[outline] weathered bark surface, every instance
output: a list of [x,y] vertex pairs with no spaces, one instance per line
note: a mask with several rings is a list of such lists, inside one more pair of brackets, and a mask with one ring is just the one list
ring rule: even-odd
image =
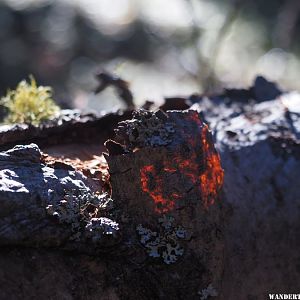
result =
[[[181,134],[170,137],[162,132],[163,139],[148,139],[149,145],[144,145],[142,140],[128,140],[120,130],[116,140],[123,145],[110,142],[106,146],[111,152],[107,159],[110,166],[111,180],[115,209],[110,217],[119,223],[119,235],[111,236],[108,243],[95,243],[83,235],[83,240],[71,243],[73,252],[62,251],[69,242],[50,248],[45,242],[28,244],[30,240],[35,241],[38,234],[25,224],[23,231],[29,230],[25,239],[8,242],[0,233],[2,247],[0,253],[0,299],[209,299],[266,299],[268,293],[282,292],[286,293],[299,292],[300,284],[299,258],[300,202],[300,145],[300,95],[287,93],[276,100],[246,106],[234,103],[225,104],[223,98],[203,99],[192,109],[202,109],[202,114],[213,131],[225,174],[222,194],[208,209],[204,208],[203,191],[195,189],[189,190],[192,179],[181,170],[178,158],[193,160],[193,154],[187,149],[193,143],[180,140]],[[69,226],[55,222],[45,214],[45,205],[43,201],[37,202],[30,192],[14,201],[19,193],[11,192],[0,198],[1,216],[6,216],[11,225],[14,216],[23,214],[33,224],[43,215],[46,221],[45,227],[52,226],[54,239],[65,236]],[[157,233],[162,240],[166,231],[176,229],[180,226],[186,229],[177,233],[186,235],[183,239],[178,239],[178,257],[174,263],[166,264],[163,255],[164,248],[152,247]],[[158,206],[154,199],[157,194],[149,192],[161,183],[168,188],[162,195],[174,201],[175,210],[167,211],[170,203],[161,200]],[[173,123],[177,126],[176,118],[182,118],[178,124],[187,124],[187,133],[199,130],[200,137],[203,127],[185,123],[182,113],[174,113]],[[12,175],[15,182],[11,187],[17,190],[28,181],[29,176],[19,177]],[[71,170],[60,170],[54,184],[59,186]],[[203,164],[201,152],[203,142],[195,145],[197,152],[197,166]],[[31,190],[40,192],[47,189],[49,183],[41,181],[40,186]],[[76,172],[77,179],[90,188],[86,178]],[[26,168],[39,163],[26,161],[21,168]],[[1,182],[1,191],[9,186]],[[32,203],[28,212],[24,203]],[[185,171],[195,171],[188,165]],[[30,244],[35,249],[23,247]],[[14,225],[18,232],[21,225]],[[44,233],[46,229],[35,227]],[[9,168],[14,168],[16,159]],[[32,178],[37,173],[30,171]],[[141,181],[141,174],[147,178]],[[217,289],[218,297],[213,298]],[[13,204],[10,209],[9,198]],[[224,246],[224,258],[221,252]],[[175,218],[171,223],[169,217]]]
[[35,143],[40,146],[59,145],[77,142],[80,143],[88,143],[95,138],[103,142],[113,134],[113,129],[119,121],[129,118],[131,115],[131,111],[119,111],[102,115],[90,114],[83,114],[77,111],[67,110],[63,110],[61,116],[56,119],[47,122],[38,127],[28,124],[5,125],[0,127],[0,149],[5,150],[10,148],[17,144],[24,144]]
[[215,122],[216,139],[225,172],[224,189],[224,203],[230,206],[228,222],[225,226],[225,265],[223,281],[221,292],[221,299],[266,299],[269,293],[299,293],[300,285],[300,256],[299,252],[300,242],[299,236],[300,228],[300,187],[299,183],[300,171],[300,94],[293,93],[282,96],[277,100],[256,105],[245,113]]
[[[114,214],[121,232],[122,240],[118,239],[118,232],[108,237],[104,227],[101,238],[94,239],[83,230],[77,240],[73,239],[73,218],[70,226],[47,216],[46,209],[47,205],[54,206],[53,210],[59,211],[60,201],[66,191],[71,190],[77,183],[77,188],[88,189],[88,179],[74,171],[60,169],[56,170],[42,165],[39,149],[34,145],[16,147],[2,154],[5,166],[2,183],[3,196],[0,200],[10,211],[4,211],[1,240],[1,245],[10,245],[44,247],[56,247],[95,255],[113,250],[106,258],[115,260],[113,253],[122,254],[122,266],[128,275],[119,280],[118,294],[125,299],[183,298],[196,299],[200,297],[198,293],[210,286],[213,291],[220,286],[223,269],[223,250],[221,205],[217,198],[222,184],[223,172],[220,166],[220,160],[215,150],[206,125],[202,123],[197,112],[179,112],[166,115],[162,113],[142,113],[140,117],[125,124],[131,127],[123,131],[120,124],[118,138],[123,144],[110,143],[129,154],[117,155],[116,150],[107,144],[111,154],[107,158],[109,163],[115,210]],[[66,207],[65,215],[61,216],[63,221],[73,213],[73,207]],[[20,185],[19,194],[6,188]],[[115,262],[111,262],[109,268],[104,271],[108,277]],[[205,177],[209,190],[201,184],[201,176]],[[22,204],[21,208],[13,205],[14,201]],[[19,177],[14,175],[18,170],[23,173]],[[135,289],[131,289],[131,281],[136,283]],[[120,273],[116,266],[114,272]],[[132,179],[129,185],[128,176]],[[27,262],[33,266],[35,262]],[[86,228],[92,228],[87,223]],[[50,176],[56,172],[57,176]]]
[[[119,221],[125,237],[124,243],[130,246],[130,255],[140,269],[134,274],[130,274],[128,279],[136,282],[137,287],[141,285],[140,278],[145,274],[149,275],[148,289],[155,291],[152,299],[199,299],[201,291],[210,286],[218,291],[220,285],[223,271],[223,222],[221,212],[221,204],[218,198],[218,194],[223,180],[223,171],[220,166],[219,157],[215,151],[210,135],[198,115],[195,111],[178,112],[169,112],[166,116],[159,112],[155,114],[143,112],[137,115],[133,121],[121,123],[117,130],[116,138],[125,152],[111,150],[107,159],[110,171],[112,190],[116,205],[120,210]],[[132,294],[131,299],[140,299],[142,295],[141,291]],[[205,179],[207,184],[203,185]]]
[[[52,168],[42,164],[42,155],[36,144],[24,146],[17,146],[10,150],[0,153],[0,204],[1,208],[0,215],[0,245],[5,246],[10,245],[36,247],[57,247],[64,249],[86,252],[95,254],[97,249],[100,245],[81,228],[84,225],[80,214],[86,203],[79,196],[78,191],[91,192],[102,189],[98,182],[93,180],[76,171],[69,166],[60,164],[58,168]],[[100,244],[103,252],[109,241],[105,234]],[[60,203],[66,196],[71,200],[65,203]],[[106,198],[94,200],[100,202]]]

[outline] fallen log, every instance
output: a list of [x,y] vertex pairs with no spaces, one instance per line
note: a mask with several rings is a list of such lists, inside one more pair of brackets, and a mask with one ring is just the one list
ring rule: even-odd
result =
[[[219,287],[223,270],[223,251],[221,207],[217,197],[223,181],[223,172],[207,126],[201,120],[197,112],[190,111],[165,114],[160,111],[154,113],[139,111],[134,116],[133,120],[119,123],[116,139],[120,144],[109,140],[106,145],[110,151],[107,157],[110,173],[110,180],[115,209],[114,216],[117,222],[107,218],[106,207],[98,218],[88,216],[86,220],[81,220],[81,209],[87,205],[77,194],[68,197],[64,195],[76,185],[87,190],[83,183],[87,179],[75,177],[77,172],[69,170],[53,169],[41,166],[41,154],[35,145],[24,147],[18,146],[2,154],[3,159],[2,192],[0,201],[4,209],[4,217],[0,229],[0,241],[2,245],[12,245],[38,247],[53,247],[91,254],[109,252],[114,244],[113,253],[120,252],[125,263],[128,274],[123,280],[121,288],[128,299],[150,297],[166,299],[174,297],[194,299],[207,286]],[[13,201],[14,191],[6,191],[5,187],[10,185],[9,180],[20,184],[18,199]],[[104,204],[89,200],[88,205],[97,205],[97,213]],[[119,145],[123,153],[117,152],[110,144]],[[132,281],[136,281],[136,289],[128,289]],[[19,170],[23,171],[22,176],[14,176]],[[121,242],[118,238],[119,227],[122,235]],[[48,175],[52,170],[58,177],[52,176]],[[128,175],[131,179],[131,186],[128,182]],[[28,173],[32,173],[29,183]],[[15,201],[21,206],[14,206]],[[149,279],[144,282],[145,275]]]
[[[90,221],[95,215],[80,214],[80,235],[78,240],[69,240],[74,235],[69,224],[57,221],[53,215],[57,209],[48,214],[46,209],[52,200],[47,198],[37,201],[32,195],[48,189],[49,182],[45,173],[45,162],[41,159],[30,162],[25,154],[20,155],[17,162],[13,153],[26,148],[17,148],[1,155],[6,158],[5,167],[16,172],[15,166],[22,161],[21,169],[39,165],[34,172],[29,169],[33,179],[40,172],[39,186],[27,193],[14,191],[31,181],[29,176],[19,177],[11,172],[9,180],[1,180],[0,208],[5,219],[0,230],[1,252],[0,287],[0,299],[8,299],[13,295],[14,299],[54,298],[63,299],[210,299],[266,299],[269,293],[297,293],[299,289],[299,217],[300,197],[299,183],[300,168],[299,151],[300,119],[299,94],[284,94],[275,100],[256,104],[225,103],[223,97],[203,98],[192,106],[193,111],[161,113],[140,112],[134,115],[133,120],[119,124],[115,136],[106,143],[111,189],[114,208],[98,210],[97,218],[107,218],[114,222],[107,227],[103,223]],[[95,181],[76,170],[65,170],[71,167],[62,161],[57,171],[50,171],[57,177],[52,184],[61,186],[63,192],[53,201],[59,206],[65,195],[63,178],[70,177],[68,172],[75,172],[76,184],[69,182],[70,190],[81,181],[91,191],[108,192],[101,182],[95,187]],[[2,229],[8,224],[14,225],[13,219],[21,210],[28,223],[22,227],[19,221],[15,223],[15,240],[9,240]],[[199,111],[212,130],[224,173],[224,186],[220,192],[223,174],[207,128],[194,110]],[[27,226],[43,219],[44,228]],[[26,237],[16,235],[19,230],[27,231]],[[12,164],[6,166],[8,156],[14,156],[9,158]],[[86,234],[91,230],[98,238]],[[43,143],[43,150],[47,153],[47,147]],[[52,235],[46,235],[51,228]],[[105,234],[105,228],[111,233]]]
[[62,110],[61,115],[57,118],[43,123],[39,126],[34,126],[30,124],[17,124],[0,126],[0,150],[6,150],[18,144],[37,143],[40,147],[54,145],[58,145],[74,143],[89,143],[95,136],[99,136],[99,138],[102,143],[113,134],[112,130],[121,120],[125,120],[129,118],[131,114],[131,111],[119,111],[101,114],[95,114],[91,113],[87,114],[83,114],[76,110]]

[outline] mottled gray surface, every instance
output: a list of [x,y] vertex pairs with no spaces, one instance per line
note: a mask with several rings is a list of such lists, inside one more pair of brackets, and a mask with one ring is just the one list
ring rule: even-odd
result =
[[57,246],[66,247],[70,249],[82,249],[77,245],[67,245],[70,237],[74,235],[74,229],[58,219],[51,216],[47,213],[46,208],[48,205],[57,206],[66,194],[81,190],[88,192],[95,189],[95,184],[81,173],[74,170],[69,170],[61,168],[51,168],[41,163],[41,153],[37,145],[32,144],[28,145],[19,145],[5,152],[0,152],[0,245],[22,245],[46,247],[53,246]]
[[225,225],[225,266],[222,290],[220,299],[268,299],[268,293],[299,293],[300,287],[300,153],[300,95],[295,93],[285,95],[274,101],[257,104],[250,110],[234,117],[216,122],[215,128],[217,143],[225,171],[224,194],[224,202],[228,207],[227,227]]

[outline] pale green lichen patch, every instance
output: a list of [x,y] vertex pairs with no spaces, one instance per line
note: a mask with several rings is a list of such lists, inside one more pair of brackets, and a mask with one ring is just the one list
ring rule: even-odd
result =
[[172,264],[176,262],[184,253],[184,248],[180,243],[180,239],[184,239],[186,237],[186,233],[185,229],[181,226],[173,226],[174,218],[171,216],[167,216],[165,215],[158,219],[159,227],[159,232],[152,231],[151,229],[147,228],[140,224],[136,228],[139,235],[140,242],[145,248],[149,256],[155,258],[161,258],[165,264]]
[[21,123],[32,124],[36,126],[40,124],[41,122],[55,118],[59,115],[60,109],[55,103],[52,98],[52,88],[45,86],[37,86],[35,79],[32,76],[29,84],[26,80],[21,81],[18,85],[15,90],[9,90],[6,95],[0,99],[0,105],[4,106],[7,110],[7,115],[5,119],[4,118],[4,123],[14,124],[15,123]]
[[102,215],[106,212],[106,213],[112,209],[112,199],[106,194],[98,194],[85,190],[75,191],[66,193],[63,199],[57,204],[51,204],[46,207],[47,214],[57,219],[62,224],[69,225],[72,233],[70,239],[77,241],[84,237],[92,239],[95,242],[99,241],[103,235],[113,235],[119,230],[118,224],[107,217]]

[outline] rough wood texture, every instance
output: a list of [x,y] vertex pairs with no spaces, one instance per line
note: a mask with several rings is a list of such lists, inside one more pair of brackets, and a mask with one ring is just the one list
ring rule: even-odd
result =
[[[12,245],[34,247],[57,247],[65,249],[91,253],[95,254],[100,243],[102,252],[113,237],[107,237],[104,231],[102,240],[94,240],[95,234],[88,225],[91,218],[85,218],[84,212],[85,208],[92,212],[88,205],[98,206],[99,211],[103,208],[102,216],[107,217],[105,210],[108,198],[104,195],[100,197],[92,196],[92,191],[102,190],[98,183],[76,171],[69,166],[61,164],[55,169],[42,164],[42,155],[36,144],[24,146],[19,145],[5,152],[0,152],[0,238],[0,245],[5,246]],[[92,197],[88,198],[82,197],[81,191]],[[106,217],[102,221],[109,221]],[[106,223],[102,227],[110,224]]]
[[218,193],[223,183],[223,171],[220,166],[220,159],[214,148],[211,137],[206,125],[202,123],[197,112],[193,111],[163,113],[159,111],[155,114],[141,111],[134,115],[133,120],[119,124],[115,139],[123,149],[123,154],[113,149],[107,157],[110,172],[113,195],[116,205],[121,210],[118,218],[125,237],[124,243],[129,246],[131,258],[140,270],[128,275],[128,280],[135,281],[137,289],[132,294],[130,299],[141,299],[143,294],[139,287],[144,287],[141,281],[146,273],[149,278],[147,284],[147,291],[152,290],[152,299],[199,299],[201,291],[211,286],[213,290],[219,288],[223,271],[223,222],[221,214],[221,204],[218,198]]
[[[200,109],[202,115],[213,130],[217,148],[225,171],[223,191],[219,199],[205,211],[203,204],[203,193],[192,189],[191,196],[183,205],[180,198],[173,193],[175,187],[188,192],[189,176],[179,176],[177,155],[183,155],[177,150],[190,146],[192,142],[184,143],[174,134],[178,147],[172,148],[172,131],[170,136],[164,132],[153,140],[145,135],[148,145],[144,145],[145,140],[127,139],[120,129],[117,135],[117,143],[111,141],[107,143],[114,202],[116,210],[111,218],[119,223],[119,236],[107,252],[91,255],[96,249],[87,245],[90,255],[80,254],[83,248],[73,246],[73,252],[61,251],[62,247],[48,248],[43,244],[34,249],[24,247],[21,241],[18,247],[11,243],[1,248],[0,263],[0,299],[7,299],[41,299],[57,298],[66,299],[208,299],[208,295],[214,299],[244,299],[255,300],[266,299],[268,293],[285,292],[299,292],[299,272],[300,190],[299,182],[300,174],[300,96],[296,93],[282,95],[276,100],[254,104],[243,105],[221,97],[195,99],[193,109]],[[194,240],[179,239],[177,253],[182,253],[181,246],[185,251],[174,263],[164,264],[163,248],[154,248],[155,232],[161,237],[166,228],[179,226],[188,227],[188,234],[196,228],[208,230],[201,236],[196,234]],[[160,182],[171,184],[166,193],[177,208],[171,216],[165,209],[170,206],[160,198],[161,206],[153,201],[159,193],[150,193],[150,187],[160,186]],[[144,166],[155,165],[144,170],[146,180],[140,181]],[[185,205],[196,199],[193,210]],[[15,177],[16,182],[12,187],[27,179]],[[217,229],[221,229],[221,236],[210,235]],[[200,150],[197,155],[199,165],[203,158]],[[18,198],[20,208],[27,198]],[[18,206],[13,206],[15,210],[10,212],[11,217],[18,211]],[[167,171],[158,168],[155,163],[162,164]],[[47,187],[46,182],[41,182],[39,189]],[[219,251],[224,246],[224,260]],[[175,119],[180,117],[181,113],[174,113]],[[183,230],[176,232],[181,236],[185,234]],[[184,158],[193,159],[191,153]],[[5,206],[10,202],[5,198]],[[208,248],[214,256],[206,252]],[[224,266],[224,274],[219,273]],[[54,233],[60,232],[57,226]],[[202,142],[197,147],[203,148]],[[169,102],[168,108],[173,108]],[[198,268],[202,264],[205,268]]]
[[300,169],[300,96],[297,92],[281,96],[278,100],[260,103],[238,115],[225,118],[214,123],[217,143],[225,173],[223,202],[230,206],[230,214],[225,232],[225,269],[222,288],[222,299],[266,299],[268,293],[299,293],[300,285],[300,258],[299,251],[300,241],[299,237],[300,227],[300,188],[299,183]]
[[280,96],[277,100],[251,105],[243,105],[234,102],[224,103],[224,99],[217,97],[213,99],[203,99],[201,103],[194,105],[194,109],[200,109],[215,135],[216,147],[220,154],[222,163],[225,173],[222,202],[228,207],[228,215],[225,227],[225,267],[220,299],[266,299],[269,293],[287,293],[298,293],[300,286],[299,252],[300,208],[300,188],[299,184],[300,172],[300,96],[297,92]]
[[95,139],[96,137],[103,142],[113,134],[113,129],[119,121],[129,118],[131,115],[131,111],[118,111],[102,115],[90,114],[83,114],[78,111],[72,110],[63,110],[60,116],[56,119],[43,123],[38,127],[28,124],[20,124],[0,126],[0,150],[6,150],[17,144],[24,144],[35,143],[40,146],[59,145],[77,142],[84,142],[88,143],[91,139]]

